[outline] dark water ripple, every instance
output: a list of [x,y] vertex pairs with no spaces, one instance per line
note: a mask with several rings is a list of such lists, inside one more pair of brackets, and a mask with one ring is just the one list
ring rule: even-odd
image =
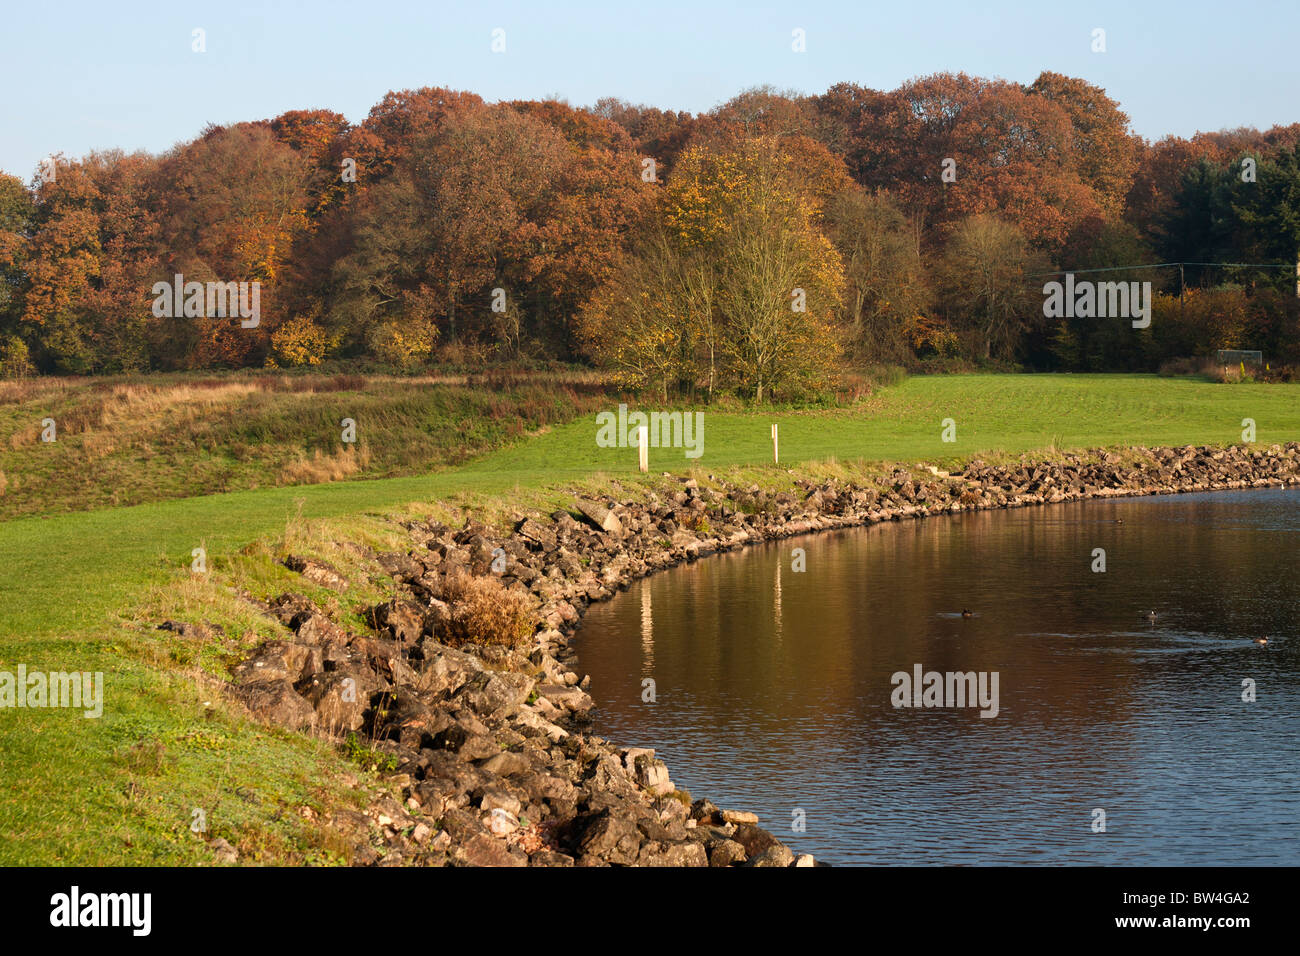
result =
[[[577,641],[581,667],[591,674],[598,704],[597,731],[619,742],[656,747],[679,786],[734,808],[750,809],[796,849],[837,864],[1299,864],[1300,840],[1300,490],[1270,490],[1072,504],[878,526],[775,543],[658,574],[588,614]],[[974,709],[893,708],[891,675],[919,663],[926,671],[998,671],[1000,713],[982,720]],[[1106,810],[1107,831],[1092,833],[1093,808]],[[1106,550],[1106,573],[1091,571],[1094,547]],[[790,570],[795,547],[806,550],[806,572]],[[656,681],[657,702],[641,701],[645,677]],[[1256,681],[1258,701],[1240,700],[1245,678]],[[794,811],[803,810],[806,832],[791,831]]]

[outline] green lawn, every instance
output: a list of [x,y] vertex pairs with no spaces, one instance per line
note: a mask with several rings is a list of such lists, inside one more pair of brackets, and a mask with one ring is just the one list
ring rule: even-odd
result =
[[[0,711],[0,862],[185,862],[203,858],[202,848],[186,829],[194,800],[222,803],[213,833],[264,818],[277,806],[300,806],[340,758],[315,741],[252,729],[221,717],[205,721],[204,694],[187,678],[145,662],[118,624],[151,588],[174,579],[200,543],[214,556],[227,554],[256,539],[280,534],[301,500],[302,516],[313,519],[368,513],[469,492],[496,495],[591,477],[595,472],[635,474],[636,449],[597,448],[594,421],[588,416],[467,464],[419,476],[243,491],[96,511],[14,519],[0,524],[0,668],[104,670],[114,705],[99,721],[50,712]],[[983,375],[912,378],[849,411],[704,413],[704,456],[692,461],[674,449],[651,449],[651,471],[755,465],[770,461],[770,422],[780,423],[782,464],[838,459],[941,463],[976,455],[1126,444],[1239,443],[1243,418],[1255,420],[1258,443],[1300,440],[1300,386],[1208,383],[1145,376]],[[287,845],[308,856],[287,820],[267,828],[268,859]],[[957,442],[941,443],[941,421],[955,420]]]
[[[693,461],[674,449],[651,449],[651,470],[682,470],[693,465],[711,468],[766,462],[771,454],[769,422],[780,423],[782,464],[824,460],[922,460],[936,462],[985,453],[1125,444],[1239,443],[1243,418],[1257,422],[1257,442],[1300,440],[1300,387],[1288,385],[1226,385],[1138,376],[983,376],[914,377],[852,410],[769,413],[704,413],[704,455]],[[163,579],[166,564],[188,563],[191,549],[203,542],[209,553],[219,553],[279,529],[302,499],[304,516],[314,518],[381,510],[411,501],[432,500],[467,490],[498,494],[516,486],[532,487],[601,472],[635,472],[636,449],[597,448],[594,421],[587,417],[462,466],[421,476],[254,490],[0,523],[0,634],[6,642],[92,631],[146,583]],[[941,421],[949,417],[956,422],[956,443],[941,442]]]

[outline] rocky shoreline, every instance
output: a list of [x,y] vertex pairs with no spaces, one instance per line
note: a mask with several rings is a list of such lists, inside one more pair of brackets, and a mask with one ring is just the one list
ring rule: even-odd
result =
[[[795,480],[788,491],[666,476],[660,491],[635,486],[626,498],[576,499],[570,512],[516,514],[511,533],[500,533],[469,517],[459,529],[430,520],[404,521],[409,549],[366,555],[392,582],[394,597],[368,610],[369,632],[350,633],[304,596],[290,593],[258,606],[284,630],[284,638],[266,642],[235,668],[227,693],[261,721],[330,736],[373,757],[402,799],[383,794],[362,812],[338,811],[325,824],[345,835],[355,865],[596,866],[811,866],[815,863],[760,827],[752,812],[721,809],[678,790],[652,749],[618,747],[590,733],[589,680],[575,673],[568,641],[589,604],[609,598],[641,577],[706,555],[810,532],[963,511],[1030,506],[1070,500],[1300,485],[1300,442],[1284,445],[1103,450],[1053,460],[990,465],[974,460],[952,475],[932,467],[882,469],[866,482]],[[332,566],[309,557],[288,556],[284,564],[318,586],[346,594],[350,582]],[[524,626],[513,641],[465,639],[507,631],[522,613]]]

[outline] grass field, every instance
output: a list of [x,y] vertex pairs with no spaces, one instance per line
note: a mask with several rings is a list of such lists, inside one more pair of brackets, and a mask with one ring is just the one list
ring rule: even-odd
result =
[[[635,481],[635,449],[597,448],[590,404],[566,400],[524,429],[509,426],[497,405],[498,431],[483,432],[490,405],[430,384],[399,399],[418,404],[427,444],[386,449],[383,443],[411,441],[406,425],[367,435],[362,423],[382,418],[382,394],[363,388],[372,413],[359,419],[358,439],[395,468],[426,473],[314,485],[262,487],[177,499],[186,486],[184,454],[165,481],[147,481],[151,458],[122,456],[100,472],[94,460],[78,460],[87,472],[65,482],[58,477],[73,459],[32,463],[23,456],[73,453],[29,440],[37,406],[16,401],[0,405],[0,422],[26,437],[5,447],[5,467],[14,474],[46,477],[48,513],[0,522],[0,668],[103,670],[114,704],[99,721],[51,711],[0,711],[0,863],[196,862],[207,858],[204,846],[188,829],[193,807],[207,807],[213,835],[238,835],[254,859],[332,861],[334,850],[315,844],[303,806],[320,808],[348,797],[338,779],[350,767],[336,751],[316,741],[252,727],[203,704],[212,697],[184,662],[167,662],[135,617],[151,595],[184,579],[195,546],[219,560],[255,540],[281,537],[296,515],[308,520],[380,513],[413,502],[510,495],[615,474]],[[704,413],[704,455],[693,461],[675,449],[651,449],[651,471],[760,466],[771,459],[769,423],[780,423],[782,466],[832,460],[949,463],[959,459],[1098,446],[1240,442],[1243,418],[1255,420],[1258,443],[1300,440],[1300,386],[1215,383],[1141,376],[969,376],[912,378],[847,410]],[[253,398],[265,418],[301,420],[293,440],[309,448],[315,421],[335,435],[332,393],[308,393],[291,417],[278,403],[290,401],[272,391]],[[230,449],[189,442],[192,433],[230,440],[200,406],[189,418],[133,419],[132,442],[149,442],[149,427],[175,435],[175,448],[198,447],[218,459]],[[97,503],[120,482],[161,499],[128,507],[69,512],[68,497],[84,494]],[[515,439],[513,444],[453,468],[461,438],[480,447]],[[227,474],[226,485],[253,482],[286,466],[272,454],[255,474]],[[941,442],[941,422],[955,420],[957,442]],[[194,489],[212,490],[207,472],[194,467]],[[277,435],[245,436],[275,445]],[[558,425],[565,412],[583,417]]]
[[[0,384],[0,488],[0,518],[87,510],[255,488],[318,483],[352,477],[387,477],[428,471],[431,465],[453,466],[605,403],[602,387],[582,374],[505,377],[491,383],[450,387],[425,380],[341,375],[235,373],[213,378],[188,374],[106,379],[40,379]],[[57,441],[42,441],[42,422],[53,420]],[[343,421],[355,422],[355,442],[343,442]]]

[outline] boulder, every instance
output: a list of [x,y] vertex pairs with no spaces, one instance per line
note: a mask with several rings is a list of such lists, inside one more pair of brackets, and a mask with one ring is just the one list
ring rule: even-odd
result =
[[603,504],[585,499],[575,499],[575,507],[596,528],[612,535],[618,536],[623,533],[623,527],[619,517]]
[[283,563],[287,568],[300,574],[306,579],[316,584],[334,591],[342,592],[347,590],[348,582],[336,569],[324,562],[314,559],[291,555],[284,559]]
[[640,852],[641,835],[633,822],[609,809],[603,809],[585,820],[577,847],[580,857],[594,857],[602,861],[630,865],[635,863]]
[[782,844],[776,843],[749,860],[746,865],[753,867],[777,867],[782,868],[791,866],[794,862],[794,855],[790,848]]
[[247,685],[235,685],[231,690],[232,695],[244,704],[255,717],[266,722],[294,730],[304,729],[312,722],[314,712],[312,706],[296,692],[292,684],[286,680],[260,682]]
[[412,644],[419,640],[423,632],[425,614],[424,610],[412,602],[395,599],[376,606],[371,611],[371,617],[377,629],[385,633],[399,643]]
[[270,641],[259,646],[252,656],[234,667],[232,673],[236,681],[242,684],[281,681],[292,683],[321,669],[320,651],[316,649],[313,661],[313,649],[305,645],[283,641]]
[[458,690],[452,699],[458,704],[467,708],[480,716],[501,719],[509,717],[518,712],[529,696],[535,685],[535,680],[527,675],[508,672],[483,671],[477,674]]
[[460,849],[458,857],[465,865],[479,867],[505,867],[528,866],[527,855],[512,853],[504,841],[489,834],[481,833],[470,838]]

